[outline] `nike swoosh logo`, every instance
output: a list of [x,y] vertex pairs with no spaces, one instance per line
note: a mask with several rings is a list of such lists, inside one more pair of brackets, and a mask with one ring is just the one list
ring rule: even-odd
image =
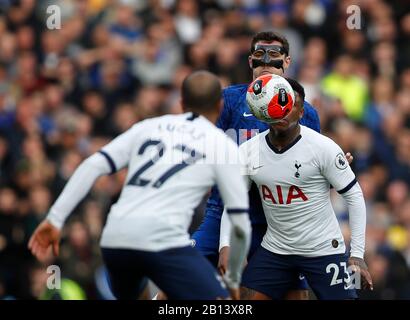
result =
[[252,170],[256,170],[264,166],[262,164],[261,166],[253,167],[252,166]]
[[253,116],[253,114],[249,114],[245,112],[243,114],[244,117],[248,117]]

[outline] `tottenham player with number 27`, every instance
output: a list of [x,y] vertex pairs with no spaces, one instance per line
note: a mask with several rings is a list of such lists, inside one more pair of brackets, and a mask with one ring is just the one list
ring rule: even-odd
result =
[[[257,33],[253,38],[250,48],[249,65],[252,70],[253,79],[265,74],[272,74],[283,75],[291,62],[289,54],[289,43],[285,37],[275,32],[268,31]],[[254,117],[246,103],[247,84],[241,84],[225,88],[223,92],[224,106],[217,123],[218,127],[225,131],[232,130],[237,132],[239,143],[248,139],[254,134],[268,129],[268,125]],[[197,249],[215,265],[218,265],[219,272],[224,273],[228,254],[228,247],[218,248],[219,238],[220,222],[223,210],[223,204],[217,188],[213,188],[211,195],[207,203],[206,211],[204,219],[198,230],[193,235],[193,241]],[[250,217],[252,225],[252,241],[248,259],[252,256],[260,244],[265,233],[267,226],[258,192],[253,183],[249,194],[250,200]],[[319,117],[315,109],[305,101],[304,106],[305,111],[301,119],[300,123],[320,133]],[[307,283],[302,276],[300,281],[298,275],[294,289],[286,295],[286,299],[308,299]],[[346,156],[348,161],[352,162],[352,157],[349,152]],[[238,135],[245,134],[245,137]]]
[[196,250],[190,244],[188,229],[194,210],[211,186],[218,185],[234,226],[231,245],[235,247],[230,257],[229,270],[224,277],[232,298],[239,299],[239,286],[244,261],[249,248],[251,227],[248,215],[248,196],[245,183],[240,174],[238,146],[221,131],[214,126],[221,107],[221,86],[217,77],[209,72],[199,71],[187,76],[182,85],[182,106],[186,113],[179,115],[170,115],[145,120],[138,123],[88,158],[79,166],[50,210],[46,218],[38,227],[29,241],[29,248],[37,258],[42,259],[53,249],[54,254],[58,255],[61,230],[66,219],[91,188],[97,178],[102,175],[107,175],[128,166],[127,177],[118,200],[111,208],[101,239],[102,254],[109,273],[111,288],[115,296],[120,299],[132,299],[141,298],[148,278],[157,284],[170,299],[209,299],[226,298],[230,295],[221,282],[215,268]]
[[[240,145],[240,153],[243,159],[248,184],[255,183],[261,197],[263,208],[268,224],[268,228],[261,244],[246,266],[243,276],[241,294],[242,299],[281,299],[295,284],[295,277],[299,274],[303,274],[318,299],[353,299],[357,297],[356,288],[372,288],[372,281],[363,258],[365,249],[366,210],[362,191],[340,147],[330,139],[299,123],[304,113],[304,89],[297,81],[273,75],[265,75],[258,78],[250,85],[247,96],[247,100],[254,115],[269,124],[269,129]],[[330,184],[343,196],[348,205],[351,234],[350,258],[346,253],[346,245],[330,201]],[[229,246],[229,222],[223,214],[221,226],[221,247]]]

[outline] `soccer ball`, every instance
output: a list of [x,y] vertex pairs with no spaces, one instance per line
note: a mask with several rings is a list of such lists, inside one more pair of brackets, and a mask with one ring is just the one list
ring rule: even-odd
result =
[[248,87],[246,97],[246,101],[253,115],[260,120],[268,123],[272,123],[285,117],[291,110],[294,104],[295,98],[294,92],[288,81],[280,76],[271,74],[269,75],[263,75],[254,80]]

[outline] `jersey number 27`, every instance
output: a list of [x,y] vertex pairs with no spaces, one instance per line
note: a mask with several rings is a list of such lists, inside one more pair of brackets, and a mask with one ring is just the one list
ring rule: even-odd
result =
[[[141,166],[128,181],[127,185],[141,186],[143,187],[148,185],[151,181],[147,179],[142,178],[141,176],[145,171],[151,167],[164,156],[166,150],[166,146],[162,141],[158,140],[148,140],[142,144],[138,151],[138,155],[144,154],[148,147],[156,147],[157,153],[148,161]],[[181,144],[179,144],[173,147],[174,150],[178,150],[188,155],[188,157],[181,162],[176,164],[163,173],[151,186],[155,188],[159,188],[172,176],[186,167],[192,164],[201,159],[205,158],[205,155],[198,152],[194,149],[193,149]]]

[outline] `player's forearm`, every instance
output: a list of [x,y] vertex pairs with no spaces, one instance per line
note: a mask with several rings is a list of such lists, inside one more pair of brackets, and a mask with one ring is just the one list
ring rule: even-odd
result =
[[231,236],[230,245],[230,254],[228,264],[228,269],[225,278],[231,288],[235,288],[239,287],[242,271],[243,266],[249,250],[250,242],[251,227],[249,218],[247,213],[242,213],[238,214],[229,214],[230,220],[232,224]]
[[223,249],[222,248],[230,245],[231,223],[231,222],[225,208],[221,218],[220,233],[219,250]]
[[356,257],[363,258],[365,250],[365,241],[366,219],[366,209],[362,191],[358,183],[355,184],[349,191],[343,194],[343,196],[346,201],[348,206],[349,216],[349,222],[351,233],[351,250],[350,255]]
[[83,162],[75,171],[71,177],[60,195],[49,211],[47,218],[52,224],[58,228],[62,228],[63,225],[66,219],[82,199],[86,196],[96,180],[99,176],[110,173],[110,169],[105,160],[100,154],[94,154]]

